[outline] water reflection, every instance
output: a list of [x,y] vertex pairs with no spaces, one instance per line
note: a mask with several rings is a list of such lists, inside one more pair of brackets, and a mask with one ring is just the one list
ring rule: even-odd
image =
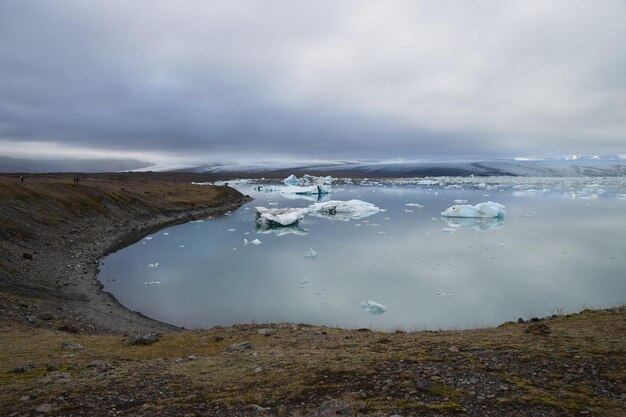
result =
[[[332,194],[332,199],[347,200],[359,198],[387,210],[357,221],[337,222],[306,215],[299,226],[272,229],[257,227],[252,208],[275,202],[277,207],[307,207],[310,203],[244,189],[257,199],[228,216],[176,226],[107,257],[99,277],[107,291],[111,292],[125,305],[157,319],[187,327],[222,325],[251,322],[297,322],[347,327],[369,327],[380,329],[464,328],[497,324],[522,317],[551,314],[554,309],[575,310],[585,305],[598,306],[622,304],[626,301],[626,260],[624,202],[616,199],[596,200],[592,206],[581,200],[566,200],[548,193],[529,199],[516,198],[511,190],[499,190],[484,198],[484,190],[440,189],[439,194],[415,187],[346,186]],[[502,219],[440,219],[439,214],[457,199],[479,202],[489,199],[507,206],[506,228]],[[372,300],[386,307],[386,314],[372,315],[358,307],[362,300]],[[250,233],[263,233],[262,245],[242,245]],[[418,203],[425,207],[406,212],[407,203]],[[441,233],[442,224],[460,232],[449,234]],[[157,280],[161,285],[143,285]],[[157,269],[146,266],[158,263]]]
[[458,218],[442,217],[448,227],[454,229],[473,229],[483,231],[495,230],[499,229],[503,227],[505,222],[505,218]]
[[256,233],[265,234],[273,234],[279,237],[282,236],[290,235],[305,236],[309,234],[309,231],[298,226],[299,225],[282,226],[278,224],[256,223]]

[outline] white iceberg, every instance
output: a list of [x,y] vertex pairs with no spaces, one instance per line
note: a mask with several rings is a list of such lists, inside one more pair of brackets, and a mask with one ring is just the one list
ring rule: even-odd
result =
[[269,226],[274,225],[286,226],[293,225],[299,222],[309,211],[305,208],[274,208],[256,207],[256,222],[261,225]]
[[384,211],[373,204],[359,200],[354,199],[346,201],[332,200],[325,202],[316,203],[309,206],[309,214],[321,217],[328,217],[339,220],[346,221],[353,219],[359,219],[367,217],[382,211]]
[[369,301],[363,301],[357,305],[359,308],[371,314],[375,315],[379,315],[385,313],[386,309],[386,307],[381,304],[371,300],[367,300]]
[[507,212],[503,205],[489,201],[490,202],[480,203],[474,206],[470,205],[453,205],[440,214],[444,217],[465,218],[503,218]]
[[442,296],[446,296],[451,297],[452,295],[451,293],[447,293],[439,289],[437,289],[436,292],[437,295]]
[[424,205],[417,203],[406,203],[408,204],[404,204],[409,207],[424,208]]
[[244,240],[244,246],[247,246],[249,243],[257,246],[261,244],[263,242],[258,239],[255,239],[251,241],[248,241],[245,237]]
[[283,181],[284,184],[289,185],[299,185],[299,180],[294,174],[290,175],[285,179]]
[[311,247],[305,256],[305,257],[309,259],[316,259],[318,255],[316,251],[313,249]]
[[150,268],[157,268],[159,267],[159,263],[157,262],[155,263],[153,263],[146,265]]

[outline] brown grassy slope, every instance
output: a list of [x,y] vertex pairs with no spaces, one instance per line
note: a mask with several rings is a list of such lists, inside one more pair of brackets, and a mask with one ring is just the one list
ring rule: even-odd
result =
[[[83,176],[78,184],[74,184],[72,175],[33,175],[22,184],[16,176],[0,176],[0,292],[7,291],[37,297],[42,300],[57,300],[46,306],[32,305],[32,309],[20,316],[34,324],[59,325],[78,321],[97,329],[103,322],[102,318],[110,316],[106,329],[128,331],[128,322],[134,319],[121,313],[122,308],[111,298],[101,296],[99,283],[95,277],[98,259],[110,251],[137,240],[147,233],[166,225],[215,214],[221,210],[234,209],[248,200],[239,192],[228,187],[199,186],[180,181],[180,176],[174,175],[170,181],[165,173],[155,177],[145,174],[119,174]],[[46,313],[61,317],[60,321],[42,322],[38,316]],[[7,315],[18,317],[22,313],[6,305]],[[0,307],[4,305],[0,296]],[[122,322],[127,325],[119,327]]]
[[[623,309],[593,311],[541,321],[549,327],[549,334],[537,335],[525,331],[531,324],[507,324],[495,329],[387,334],[287,324],[263,326],[269,331],[258,332],[261,326],[250,325],[166,334],[152,346],[124,346],[120,336],[74,336],[65,333],[6,325],[0,333],[0,409],[26,413],[42,403],[52,404],[54,414],[106,415],[113,406],[122,415],[227,415],[255,415],[243,408],[249,404],[258,404],[279,415],[305,415],[329,397],[345,400],[366,415],[417,415],[526,416],[623,415],[625,382],[626,317]],[[250,341],[253,348],[240,352],[226,353],[227,346],[241,341]],[[82,349],[68,351],[61,348],[62,341],[80,343]]]

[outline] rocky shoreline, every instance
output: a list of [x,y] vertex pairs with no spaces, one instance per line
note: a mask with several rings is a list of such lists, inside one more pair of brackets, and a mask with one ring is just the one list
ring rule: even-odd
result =
[[[2,233],[0,263],[0,309],[5,318],[45,328],[66,328],[93,333],[127,334],[137,332],[158,332],[178,330],[175,326],[159,322],[132,311],[121,305],[111,294],[104,292],[96,276],[101,258],[139,240],[146,235],[168,226],[217,215],[237,208],[251,199],[227,187],[203,187],[203,192],[215,194],[209,200],[203,201],[204,194],[192,195],[200,186],[132,178],[125,181],[86,177],[77,185],[70,182],[70,178],[39,176],[21,184],[10,177],[0,177],[0,192],[4,201],[0,213],[3,225],[10,224],[10,228]],[[165,193],[180,192],[178,200],[184,200],[183,205],[176,201],[152,203],[141,200],[143,193],[158,193],[160,189]],[[7,201],[13,193],[17,193],[13,202]]]

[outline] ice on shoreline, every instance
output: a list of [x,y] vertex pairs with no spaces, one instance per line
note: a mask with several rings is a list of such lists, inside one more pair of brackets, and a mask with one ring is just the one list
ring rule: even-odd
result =
[[453,205],[440,214],[444,217],[463,218],[503,218],[507,212],[503,205],[489,201],[490,202],[480,203],[474,206],[470,205]]
[[345,221],[353,219],[358,219],[365,218],[382,211],[380,208],[373,204],[360,200],[355,199],[346,201],[333,200],[325,202],[316,203],[309,206],[309,214],[320,217],[325,217]]

